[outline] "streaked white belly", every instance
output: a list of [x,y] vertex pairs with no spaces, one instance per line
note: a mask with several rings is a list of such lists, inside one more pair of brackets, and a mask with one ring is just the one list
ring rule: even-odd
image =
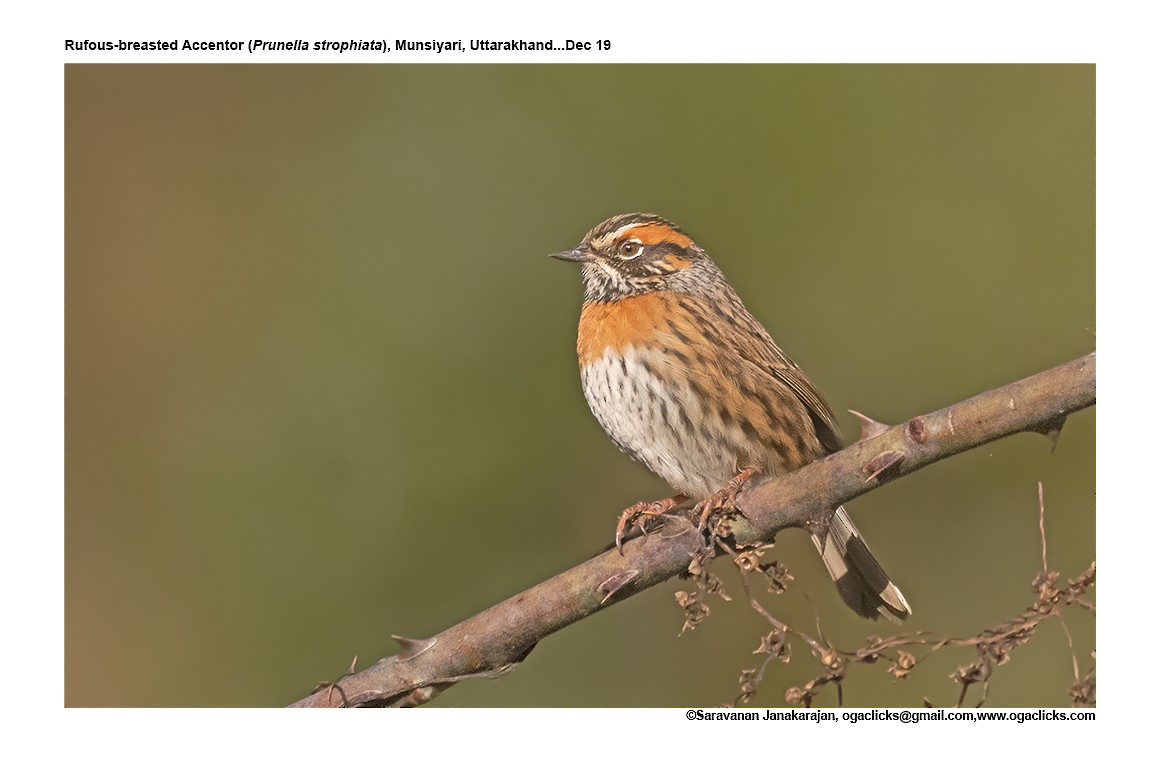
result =
[[724,425],[716,413],[706,410],[684,379],[661,379],[656,373],[664,371],[664,363],[648,357],[647,351],[638,347],[629,347],[619,354],[610,349],[605,354],[582,368],[581,377],[584,394],[595,417],[614,442],[671,484],[675,490],[695,498],[703,498],[721,489],[737,473],[746,438],[738,427]]

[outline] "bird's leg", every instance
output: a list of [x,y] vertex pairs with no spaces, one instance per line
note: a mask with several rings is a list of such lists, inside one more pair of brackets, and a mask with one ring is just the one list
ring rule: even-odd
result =
[[700,510],[699,531],[705,531],[708,527],[709,518],[715,511],[735,509],[735,497],[746,481],[759,471],[759,469],[750,467],[742,470],[721,489],[700,503],[694,511]]
[[625,509],[618,520],[615,536],[615,543],[619,552],[623,554],[623,542],[625,533],[640,519],[644,520],[641,524],[642,531],[647,535],[644,526],[649,518],[663,514],[687,500],[687,495],[677,494],[672,497],[650,502],[641,501]]

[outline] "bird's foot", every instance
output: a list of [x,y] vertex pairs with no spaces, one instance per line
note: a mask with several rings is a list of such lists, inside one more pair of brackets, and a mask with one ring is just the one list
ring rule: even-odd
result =
[[615,544],[619,552],[623,555],[623,542],[626,532],[639,522],[642,532],[647,535],[645,527],[649,518],[663,514],[687,500],[687,496],[679,494],[672,497],[650,502],[639,502],[625,509],[618,520],[615,536]]
[[715,512],[724,511],[731,511],[736,509],[735,497],[740,491],[746,481],[759,471],[755,468],[746,468],[741,471],[721,489],[700,503],[695,507],[694,512],[700,514],[699,531],[703,532],[708,530],[709,519]]

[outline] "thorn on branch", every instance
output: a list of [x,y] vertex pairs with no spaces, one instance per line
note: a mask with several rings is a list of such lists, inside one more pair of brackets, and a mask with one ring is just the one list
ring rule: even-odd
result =
[[[333,695],[337,694],[340,700],[340,704],[344,707],[348,706],[348,701],[346,696],[339,684],[342,679],[341,677],[336,681],[318,681],[311,692],[312,694],[327,690],[328,707]],[[346,673],[342,677],[350,676],[354,674],[358,659],[357,653],[353,658]]]
[[866,474],[865,481],[868,482],[873,480],[888,470],[900,464],[905,457],[905,453],[895,450],[891,450],[882,453],[876,456],[862,466],[863,473]]
[[1044,435],[1051,443],[1051,452],[1053,453],[1058,443],[1061,433],[1066,421],[1067,415],[1065,414],[1039,424],[1030,428],[1029,430]]
[[859,419],[861,426],[861,430],[859,442],[876,437],[889,430],[892,426],[878,421],[864,414],[854,410],[847,410]]
[[400,646],[401,650],[397,657],[400,662],[410,660],[418,656],[434,647],[437,641],[435,637],[424,639],[414,639],[392,634],[391,638],[395,640]]
[[601,604],[608,602],[617,592],[629,583],[638,575],[640,571],[635,569],[614,574],[598,585],[597,589],[602,595]]

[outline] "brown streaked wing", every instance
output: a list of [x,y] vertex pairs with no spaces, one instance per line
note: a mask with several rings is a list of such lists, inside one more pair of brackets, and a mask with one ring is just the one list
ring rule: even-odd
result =
[[788,387],[807,408],[815,426],[819,440],[828,452],[835,452],[845,445],[832,410],[798,365],[794,362],[779,348],[765,329],[747,310],[734,295],[735,302],[729,305],[730,324],[726,325],[727,341],[741,358]]

